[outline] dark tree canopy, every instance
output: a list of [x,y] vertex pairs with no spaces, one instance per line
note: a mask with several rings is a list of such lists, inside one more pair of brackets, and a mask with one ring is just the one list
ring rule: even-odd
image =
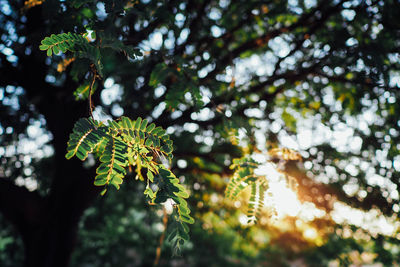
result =
[[[250,1],[234,0],[159,1],[75,0],[67,1],[45,0],[14,1],[0,0],[0,266],[148,266],[154,263],[165,266],[285,266],[296,261],[312,266],[327,266],[330,260],[345,266],[369,256],[388,267],[400,261],[399,249],[400,131],[400,69],[399,58],[400,36],[400,3],[395,0],[331,0]],[[139,169],[129,169],[119,191],[111,190],[104,196],[99,196],[104,187],[93,185],[99,160],[91,156],[84,162],[65,158],[70,133],[78,119],[91,117],[92,106],[94,119],[123,121],[122,115],[134,121],[140,117],[165,129],[172,141],[168,143],[174,157],[168,162],[162,161],[179,179],[191,196],[187,200],[195,221],[190,227],[190,240],[182,246],[182,258],[171,257],[171,242],[164,240],[165,233],[174,229],[167,221],[168,208],[150,205],[143,191],[148,190]],[[280,203],[267,202],[274,173],[282,176],[301,202],[321,214],[306,220],[299,215],[274,219]],[[83,46],[66,42],[62,46],[44,51],[51,45],[41,41],[52,35],[55,41],[62,32],[82,41]],[[351,218],[355,214],[374,214],[375,220],[387,222],[373,231],[366,221],[357,225]],[[338,206],[347,211],[348,220],[337,220]],[[242,219],[245,210],[256,224],[248,226]],[[263,165],[267,181],[256,174]]]

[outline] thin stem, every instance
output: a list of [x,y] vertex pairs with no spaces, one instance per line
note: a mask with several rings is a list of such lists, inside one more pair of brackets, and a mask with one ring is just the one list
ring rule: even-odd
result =
[[167,227],[168,219],[168,215],[166,210],[164,206],[163,209],[164,214],[163,219],[163,223],[164,229],[162,235],[161,235],[159,240],[159,244],[156,250],[156,257],[153,265],[156,266],[160,263],[159,262],[161,255],[161,248],[163,244],[165,238],[165,234]]
[[89,112],[92,119],[94,121],[93,113],[92,98],[91,99],[92,94],[92,90],[97,77],[96,70],[93,65],[92,68],[92,72],[93,76],[91,84],[89,90],[88,100],[89,102]]

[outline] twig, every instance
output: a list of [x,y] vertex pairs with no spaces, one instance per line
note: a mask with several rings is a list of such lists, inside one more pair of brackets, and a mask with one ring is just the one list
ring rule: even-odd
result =
[[161,254],[161,250],[165,237],[165,235],[167,227],[168,219],[168,215],[166,210],[164,206],[163,208],[163,212],[164,214],[163,219],[163,223],[164,229],[162,235],[161,235],[159,240],[159,244],[156,250],[156,257],[154,261],[153,266],[157,266],[159,263],[160,258]]
[[91,66],[93,77],[89,90],[88,100],[89,102],[89,112],[92,119],[94,121],[93,111],[91,95],[92,95],[92,90],[97,77],[97,75],[95,67],[92,64]]

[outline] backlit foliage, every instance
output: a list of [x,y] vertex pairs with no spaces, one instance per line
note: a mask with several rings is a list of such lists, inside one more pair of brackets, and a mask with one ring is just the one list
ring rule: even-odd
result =
[[237,199],[240,193],[250,186],[251,190],[250,195],[247,214],[248,218],[248,223],[255,223],[260,214],[261,210],[265,204],[264,199],[265,194],[268,189],[268,181],[265,176],[257,175],[254,171],[259,167],[259,163],[248,157],[238,159],[234,159],[231,168],[235,170],[234,174],[229,183],[226,189],[225,193],[226,197],[233,200]]
[[157,127],[152,123],[148,125],[148,120],[140,118],[133,121],[126,117],[122,117],[119,121],[110,121],[106,124],[90,119],[82,118],[77,121],[70,136],[68,144],[66,158],[69,159],[75,156],[84,162],[90,153],[99,158],[100,164],[96,170],[96,176],[94,182],[95,186],[104,186],[103,196],[111,184],[118,190],[130,167],[136,168],[136,178],[147,183],[144,193],[152,203],[163,203],[169,199],[174,200],[176,211],[174,218],[174,227],[168,238],[173,242],[175,250],[179,250],[180,245],[189,238],[187,224],[191,224],[195,221],[191,216],[186,200],[189,196],[177,177],[165,166],[161,163],[160,159],[172,159],[172,142],[169,137],[161,127]]
[[[235,170],[233,176],[230,180],[226,189],[225,195],[228,199],[237,200],[238,196],[247,188],[250,187],[250,193],[247,210],[248,223],[251,224],[255,223],[260,216],[260,214],[264,206],[269,206],[274,214],[276,211],[272,203],[265,203],[266,197],[269,187],[269,177],[257,174],[256,171],[263,164],[256,161],[249,156],[244,157],[239,159],[234,159],[230,168]],[[302,159],[301,155],[296,151],[286,148],[274,148],[269,151],[269,161],[275,163],[279,163],[276,167],[278,171],[281,165],[288,161],[301,161]],[[297,183],[294,178],[287,175],[284,175],[287,184],[290,189],[296,191]]]
[[99,48],[94,45],[89,43],[88,39],[83,35],[78,34],[69,32],[69,33],[56,34],[52,34],[52,35],[43,39],[39,48],[47,51],[47,56],[52,56],[52,54],[66,53],[67,51],[74,52],[74,56],[76,57],[89,59],[95,66],[101,76],[103,67],[101,60],[101,56]]
[[302,159],[302,158],[299,152],[286,148],[274,148],[268,151],[271,158],[271,160],[281,160],[286,161],[290,160],[297,161],[301,161]]
[[57,65],[57,70],[58,72],[62,72],[66,70],[66,68],[76,59],[74,58],[65,58],[64,60]]
[[[67,259],[73,249],[67,243],[75,238],[78,242],[70,266],[151,266],[156,246],[162,249],[160,265],[205,266],[290,266],[301,261],[308,266],[329,266],[327,259],[338,259],[354,250],[361,252],[366,249],[377,255],[376,261],[387,267],[399,262],[398,229],[400,175],[399,70],[399,21],[400,7],[397,0],[377,1],[235,1],[205,0],[191,1],[73,0],[67,1],[3,0],[0,6],[0,82],[0,181],[0,266],[23,266],[13,255],[17,252],[36,256],[27,258],[25,265],[42,266],[37,260],[62,267],[57,255]],[[170,130],[174,143],[174,159],[167,164],[151,151],[147,154],[161,167],[163,163],[192,190],[191,206],[196,206],[196,224],[190,227],[192,243],[185,247],[185,258],[170,260],[164,249],[172,244],[159,242],[162,230],[172,227],[160,224],[161,210],[145,204],[145,198],[162,197],[161,179],[177,180],[159,168],[159,176],[143,166],[140,172],[125,160],[110,167],[110,157],[129,149],[121,134],[112,137],[110,122],[96,124],[97,114],[118,119],[122,114],[136,120],[139,116]],[[245,165],[229,170],[233,158],[238,158],[267,159],[266,151],[283,145],[298,147],[304,157],[304,166],[298,162],[298,154],[282,149],[272,149],[267,164],[248,171],[264,175],[269,187],[263,204],[258,183],[250,180],[234,202],[224,201],[221,195],[226,185],[224,177],[240,173]],[[339,203],[366,212],[374,212],[394,221],[380,233],[374,229],[360,246],[354,246],[339,237],[343,221],[336,218]],[[82,101],[74,103],[74,99],[91,101],[95,116],[90,116],[95,126],[87,136],[95,147],[83,164],[75,159],[63,160],[68,135],[76,121],[90,110]],[[256,226],[244,228],[242,208],[247,208],[251,194],[250,216],[257,214],[258,202],[264,205]],[[68,48],[64,54],[51,33],[83,36],[82,49],[72,41],[62,40]],[[51,60],[36,48],[45,36],[49,36],[47,48],[60,50]],[[265,211],[273,202],[276,206],[280,230],[272,227]],[[106,177],[95,182],[108,183],[94,190],[85,190],[96,176]],[[27,187],[31,194],[15,194],[7,184]],[[122,188],[101,198],[98,193],[105,187],[113,190],[113,183]],[[314,216],[292,212],[296,208],[310,210],[319,209]],[[358,228],[352,228],[342,237],[357,240]],[[139,60],[129,52],[140,46],[145,56]],[[108,126],[98,144],[93,132]],[[342,215],[351,225],[356,214],[352,211]],[[15,238],[17,229],[22,234],[25,250]],[[285,189],[297,185],[298,199]],[[319,238],[322,232],[335,233],[331,239]],[[65,229],[80,229],[78,238]],[[363,228],[370,224],[369,219],[356,225]],[[76,156],[89,154],[78,148]],[[319,247],[309,251],[309,241]],[[278,253],[284,261],[273,260]],[[294,179],[285,182],[285,174]],[[134,181],[132,175],[145,181]],[[67,58],[76,58],[68,65]],[[120,167],[127,173],[119,175]],[[54,247],[54,235],[59,246]],[[351,265],[343,260],[339,265]],[[79,143],[81,132],[74,142]]]
[[24,11],[25,11],[38,5],[44,4],[42,3],[45,1],[39,0],[28,0],[24,2],[23,12]]
[[[103,50],[109,48],[117,52],[121,52],[129,58],[135,58],[142,55],[138,49],[123,44],[123,42],[108,35],[100,34],[96,35],[95,32],[91,32],[90,37],[88,33],[80,34],[68,32],[69,33],[54,34],[43,39],[39,48],[46,51],[48,56],[52,56],[54,54],[65,53],[69,51],[74,53],[74,57],[79,58],[85,58],[95,65],[97,72],[100,76],[103,76],[103,70],[102,55]],[[98,38],[98,42],[92,42],[89,40]]]
[[[190,215],[190,210],[185,199],[190,196],[179,182],[179,179],[165,166],[161,163],[161,159],[168,160],[172,159],[172,142],[161,127],[156,127],[153,123],[149,125],[147,120],[140,117],[133,121],[126,117],[122,117],[119,121],[110,121],[106,124],[92,119],[82,118],[76,122],[69,139],[66,158],[70,160],[74,155],[83,161],[92,153],[99,159],[100,164],[96,170],[96,176],[94,182],[95,186],[105,186],[101,194],[104,195],[111,184],[118,190],[130,167],[136,168],[136,178],[147,183],[144,193],[150,200],[151,204],[164,203],[169,199],[173,200],[176,211],[174,217],[173,229],[167,238],[173,245],[174,254],[178,254],[184,241],[189,239],[189,228],[186,224],[193,224],[194,220]],[[96,85],[94,85],[95,79],[103,77],[103,67],[101,51],[108,48],[118,52],[122,52],[128,59],[133,59],[142,54],[138,50],[129,46],[125,46],[123,42],[108,35],[91,33],[79,34],[69,32],[50,36],[43,39],[39,48],[46,51],[48,57],[69,51],[74,53],[73,58],[81,58],[88,59],[94,68],[93,73],[93,81],[91,85],[87,82],[78,87],[74,93],[76,100],[89,98],[89,102]],[[64,60],[60,63],[63,71],[72,61]],[[97,38],[98,42],[90,42]]]

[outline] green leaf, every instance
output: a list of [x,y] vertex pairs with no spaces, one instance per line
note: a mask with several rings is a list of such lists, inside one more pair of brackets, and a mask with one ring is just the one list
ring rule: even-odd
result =
[[103,197],[107,191],[107,188],[105,188],[101,191],[100,195],[101,194]]
[[[81,85],[74,91],[75,100],[84,100],[88,99],[90,88],[90,83],[85,83]],[[97,83],[95,83],[92,89],[91,94],[93,95],[97,87]]]
[[60,52],[57,46],[53,46],[53,52],[54,54],[58,54]]
[[39,49],[42,50],[47,50],[49,46],[45,44],[43,44],[39,46]]
[[148,120],[146,119],[145,118],[142,122],[140,129],[141,131],[145,131],[146,129],[147,123],[148,125]]
[[264,176],[256,175],[253,171],[260,165],[252,159],[248,157],[246,157],[239,159],[234,159],[230,169],[235,169],[234,175],[229,182],[225,192],[226,197],[230,199],[235,200],[241,192],[245,189],[250,186],[250,194],[247,214],[249,223],[255,223],[257,219],[260,215],[261,210],[264,205],[264,195],[268,188],[268,182]]
[[140,51],[140,50],[131,46],[127,45],[126,45],[121,41],[112,36],[108,35],[102,34],[101,39],[102,37],[102,47],[106,48],[110,48],[118,52],[121,52],[129,58],[134,59],[143,55]]
[[142,120],[141,116],[140,118],[139,116],[135,122],[134,127],[135,130],[139,130],[141,125]]
[[154,128],[155,128],[155,124],[153,123],[152,123],[147,127],[146,131],[149,133],[151,133]]
[[81,118],[83,119],[78,120],[74,127],[69,139],[68,144],[66,158],[69,159],[75,155],[81,160],[85,160],[89,153],[92,153],[95,148],[97,147],[104,137],[103,129],[99,128],[100,124],[89,119]]
[[154,176],[152,172],[150,171],[148,171],[147,173],[147,177],[152,183],[154,179]]

